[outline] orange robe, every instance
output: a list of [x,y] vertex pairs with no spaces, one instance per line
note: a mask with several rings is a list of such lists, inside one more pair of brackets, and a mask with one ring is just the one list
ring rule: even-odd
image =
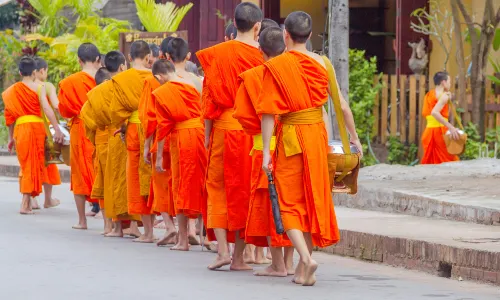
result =
[[78,72],[62,80],[59,84],[60,89],[58,97],[59,101],[59,110],[62,117],[71,119],[70,144],[71,189],[75,195],[85,195],[90,202],[97,202],[97,200],[91,200],[90,197],[95,177],[93,161],[94,146],[86,136],[84,122],[79,116],[81,110],[87,99],[87,93],[96,86],[95,79],[85,72]]
[[[103,188],[104,205],[106,217],[121,220],[139,220],[139,216],[132,216],[128,215],[126,176],[127,149],[119,135],[113,135],[117,128],[111,125],[110,112],[110,104],[114,94],[114,90],[112,81],[106,81],[90,91],[88,94],[88,100],[82,109],[81,116],[85,124],[87,136],[96,143],[96,157],[99,161],[100,174],[104,176],[103,181],[95,184],[93,193],[100,193],[96,189]],[[100,175],[97,173],[97,179]]]
[[193,86],[178,82],[168,82],[154,91],[153,95],[156,100],[156,106],[158,125],[157,139],[162,140],[171,134],[170,141],[170,146],[172,177],[172,188],[175,210],[176,214],[183,214],[189,218],[197,218],[201,213],[204,200],[205,174],[207,159],[204,143],[204,127],[200,118],[201,112],[200,93]]
[[147,215],[152,213],[152,207],[148,205],[148,197],[150,189],[151,177],[151,167],[145,163],[143,156],[144,144],[145,140],[138,112],[139,104],[145,80],[152,72],[148,70],[137,70],[132,68],[116,75],[112,78],[112,82],[114,90],[114,95],[111,101],[110,112],[111,122],[113,126],[119,126],[128,121],[126,134],[127,156],[127,171],[126,176],[127,180],[128,206],[128,212],[132,215]]
[[33,196],[38,196],[42,191],[42,184],[47,181],[47,170],[45,163],[44,149],[46,136],[39,99],[37,93],[21,82],[17,82],[2,93],[2,97],[5,107],[4,112],[6,125],[9,126],[15,123],[14,136],[16,152],[20,165],[21,170],[19,180],[21,193]]
[[[252,161],[249,155],[253,142],[251,136],[247,135],[237,120],[232,117],[235,99],[238,86],[238,75],[245,71],[263,63],[263,59],[258,49],[238,41],[233,40],[196,52],[205,73],[203,95],[203,118],[213,120],[213,128],[211,133],[208,157],[208,163],[206,183],[208,224],[206,228],[219,228],[226,229],[231,232],[239,230],[241,238],[246,224],[250,194],[250,175],[252,167]],[[233,240],[232,234],[228,234],[228,242]]]
[[[445,162],[458,161],[459,157],[448,153],[443,136],[447,132],[447,128],[436,120],[431,114],[433,109],[438,102],[435,90],[431,90],[425,95],[424,104],[422,112],[422,116],[427,119],[427,125],[422,135],[421,141],[424,151],[424,155],[420,164],[440,164]],[[448,119],[449,115],[449,106],[447,103],[440,112],[445,119]]]
[[268,180],[266,175],[262,168],[263,153],[260,144],[262,147],[261,124],[261,120],[254,109],[262,92],[262,84],[265,68],[263,65],[249,70],[240,75],[240,85],[236,97],[234,117],[238,120],[247,134],[254,136],[254,146],[250,154],[252,158],[251,185],[250,201],[245,234],[245,239],[246,243],[261,247],[269,247],[267,237],[271,237],[271,247],[278,247],[291,246],[291,242],[276,233],[268,189]]
[[171,216],[175,216],[175,211],[172,194],[172,180],[170,163],[169,138],[167,138],[164,148],[163,157],[163,161],[165,172],[161,173],[156,172],[155,166],[157,150],[157,146],[156,131],[157,127],[156,112],[156,101],[152,95],[153,91],[160,87],[160,83],[152,74],[146,78],[139,105],[139,115],[141,122],[145,139],[152,137],[152,145],[150,149],[152,167],[150,191],[148,203],[152,208],[155,213],[167,213]]
[[328,77],[326,69],[314,59],[304,54],[292,51],[281,55],[265,63],[266,68],[264,76],[263,87],[264,93],[259,99],[256,111],[260,115],[265,114],[280,115],[280,120],[276,133],[275,172],[275,178],[282,218],[285,230],[296,229],[306,232],[311,233],[314,245],[324,247],[331,245],[339,241],[340,236],[337,224],[329,182],[329,177],[327,159],[327,133],[322,117],[322,106],[327,102]]

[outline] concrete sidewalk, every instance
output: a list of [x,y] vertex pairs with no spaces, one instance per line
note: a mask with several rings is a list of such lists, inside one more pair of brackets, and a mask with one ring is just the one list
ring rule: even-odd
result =
[[[10,155],[0,155],[0,176],[14,177],[18,177],[20,170],[19,162],[16,156]],[[57,166],[61,177],[61,181],[64,183],[70,183],[70,167],[62,164]]]

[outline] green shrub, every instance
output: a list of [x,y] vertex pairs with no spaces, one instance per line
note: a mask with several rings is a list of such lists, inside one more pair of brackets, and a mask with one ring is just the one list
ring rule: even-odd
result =
[[389,151],[387,161],[389,164],[412,165],[416,164],[418,161],[418,146],[412,143],[410,144],[405,144],[401,142],[398,138],[394,137],[389,137],[388,142],[388,149]]

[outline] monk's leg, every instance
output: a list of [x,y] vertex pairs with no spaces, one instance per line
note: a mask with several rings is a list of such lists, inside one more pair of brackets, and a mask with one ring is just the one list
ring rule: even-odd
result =
[[138,226],[137,221],[131,221],[130,226],[127,230],[126,234],[125,232],[123,233],[131,236],[137,238],[139,238],[142,234],[139,229]]
[[122,223],[123,222],[119,220],[112,223],[112,231],[104,235],[106,237],[123,237],[124,235]]
[[185,215],[181,213],[176,216],[178,224],[179,231],[178,232],[177,244],[173,247],[170,250],[187,251],[189,250],[188,229],[189,223],[188,219]]
[[270,260],[272,260],[272,254],[269,247],[267,247],[266,252],[266,258]]
[[144,230],[144,234],[143,234],[139,237],[133,240],[134,242],[147,243],[153,243],[155,239],[153,233],[153,225],[154,221],[153,219],[153,215],[141,215],[141,219],[143,224]]
[[33,210],[37,210],[41,208],[40,207],[38,201],[38,197],[29,197],[31,198],[30,202],[32,211]]
[[[283,248],[279,247],[271,247],[270,250],[272,253],[272,258],[271,265],[264,269],[254,272],[254,275],[259,276],[287,277],[287,273],[285,264],[283,256]],[[268,244],[271,244],[271,240],[268,236]]]
[[227,265],[231,264],[231,256],[229,252],[229,249],[227,241],[227,233],[226,229],[216,228],[215,227],[214,232],[218,245],[218,252],[216,260],[212,264],[208,266],[208,269],[213,270],[215,270]]
[[189,219],[188,222],[188,234],[189,244],[192,245],[200,245],[200,243],[197,237],[196,230],[196,219]]
[[170,244],[174,244],[176,243],[175,238],[177,234],[175,226],[173,221],[173,217],[171,217],[168,213],[164,212],[161,213],[162,216],[166,231],[164,237],[162,238],[157,242],[157,246],[164,246]]
[[239,231],[236,231],[235,235],[236,235],[235,245],[233,254],[232,258],[232,262],[230,268],[231,270],[238,271],[252,270],[252,267],[245,263],[244,260],[244,252],[246,244],[245,244],[244,240],[240,238],[239,233]]
[[104,228],[103,235],[105,235],[111,232],[113,228],[113,224],[111,219],[106,217],[105,215],[105,211],[106,210],[102,209],[101,210],[103,216],[104,224]]
[[294,264],[293,260],[294,248],[292,247],[284,247],[284,259],[285,265],[287,272],[288,275],[294,275],[295,273]]
[[267,258],[264,253],[264,247],[256,247],[255,252],[255,263],[258,264],[267,264],[271,263],[271,261],[267,259]]
[[84,195],[77,195],[75,194],[74,196],[78,214],[79,221],[78,224],[73,226],[72,228],[75,229],[81,229],[86,230],[87,228],[87,221],[85,213],[86,196]]
[[32,210],[31,203],[31,195],[29,194],[23,194],[21,207],[20,210],[20,214],[27,215],[29,215],[34,214]]
[[44,208],[51,208],[60,205],[60,201],[56,199],[52,198],[53,185],[49,184],[43,184],[45,199]]
[[312,248],[312,240],[310,234],[304,234],[299,230],[295,229],[291,229],[286,232],[292,243],[299,254],[300,258],[300,262],[296,270],[294,281],[295,283],[304,285],[306,286],[310,286],[314,285],[316,281],[315,272],[318,266],[317,262],[313,260],[311,256]]
[[245,247],[244,254],[244,262],[248,264],[254,264],[256,260],[255,259],[255,251],[256,247],[255,246],[251,244],[247,244]]

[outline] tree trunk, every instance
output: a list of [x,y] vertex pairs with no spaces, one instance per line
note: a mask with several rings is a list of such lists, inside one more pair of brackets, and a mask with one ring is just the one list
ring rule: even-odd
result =
[[[468,111],[468,105],[466,97],[466,72],[467,72],[465,64],[464,47],[461,28],[461,22],[456,0],[450,0],[451,5],[454,24],[455,28],[454,32],[456,43],[457,50],[456,55],[456,60],[458,67],[458,84],[457,99],[460,107],[466,111],[462,116],[466,116]],[[468,121],[465,117],[463,121]]]
[[[349,0],[329,0],[329,32],[328,37],[329,51],[328,55],[334,66],[338,83],[342,94],[345,100],[349,101],[348,93],[349,91]],[[329,106],[329,114],[332,121],[332,125],[335,138],[339,138],[338,123],[337,125],[334,109]]]

